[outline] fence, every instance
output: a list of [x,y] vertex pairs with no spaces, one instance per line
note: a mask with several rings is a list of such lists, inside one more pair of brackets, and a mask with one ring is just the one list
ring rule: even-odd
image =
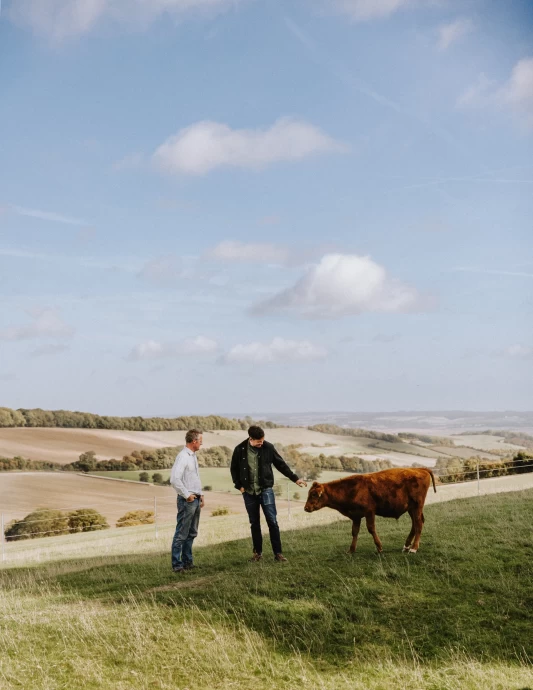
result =
[[[161,509],[171,505],[175,511],[176,497],[159,498],[155,497],[139,498],[122,501],[92,503],[91,508],[123,505],[126,511],[130,509],[139,509],[153,510],[153,523],[143,531],[143,535],[152,534],[153,538],[158,539],[163,528],[171,528],[175,527],[175,521],[164,522],[161,518],[164,513]],[[35,541],[31,539],[6,540],[5,533],[7,523],[5,513],[1,512],[0,517],[0,529],[1,563],[9,562],[11,553],[29,552],[35,549]],[[481,481],[492,477],[483,477],[483,473],[488,473],[503,469],[497,466],[493,468],[482,466],[477,461],[475,469],[445,474],[441,474],[433,470],[437,480],[471,476],[477,484],[477,495],[481,496]],[[306,499],[293,497],[296,490],[295,485],[284,479],[277,484],[282,486],[281,494],[278,490],[278,500],[284,500],[285,490],[284,484],[286,484],[286,507],[289,520],[293,517],[292,504],[303,504]],[[68,535],[72,538],[85,536],[89,533],[69,533],[67,527],[55,530],[45,530],[31,534],[35,537],[49,537],[55,535]],[[533,472],[533,462],[528,464],[510,465],[505,466],[511,476]],[[104,529],[109,538],[125,535],[133,528],[119,528],[113,529],[108,533],[105,527],[100,528],[95,525],[89,532],[93,534]],[[71,506],[52,509],[64,512],[69,511],[80,510],[79,506]],[[442,486],[449,486],[468,483],[473,480],[466,480],[459,482],[444,482]],[[45,522],[50,522],[50,518],[29,521],[25,524]],[[228,491],[213,491],[209,493],[229,495]],[[139,504],[145,504],[140,509]],[[84,513],[77,516],[83,517]]]

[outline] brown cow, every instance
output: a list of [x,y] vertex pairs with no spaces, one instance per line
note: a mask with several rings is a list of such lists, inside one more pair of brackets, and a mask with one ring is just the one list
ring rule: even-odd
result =
[[408,511],[412,521],[412,527],[402,550],[415,554],[419,547],[420,537],[424,520],[423,510],[426,497],[431,481],[436,492],[434,473],[426,468],[395,468],[372,473],[355,475],[325,483],[314,482],[309,492],[305,508],[305,512],[312,512],[328,506],[352,520],[352,542],[348,552],[355,553],[361,519],[365,516],[367,528],[372,536],[379,554],[382,550],[382,545],[375,528],[375,516],[398,518]]

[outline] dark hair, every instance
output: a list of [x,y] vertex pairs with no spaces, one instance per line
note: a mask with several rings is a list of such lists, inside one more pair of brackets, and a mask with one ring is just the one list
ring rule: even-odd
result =
[[254,425],[249,427],[248,432],[249,437],[254,440],[259,440],[264,438],[265,434],[262,428],[258,426]]
[[198,437],[202,435],[202,431],[197,429],[192,429],[188,431],[187,432],[185,438],[186,444],[192,443],[198,439]]

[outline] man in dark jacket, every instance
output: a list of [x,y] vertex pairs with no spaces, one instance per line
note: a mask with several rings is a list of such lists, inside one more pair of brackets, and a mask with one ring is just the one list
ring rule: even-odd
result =
[[262,535],[260,521],[260,507],[262,508],[269,530],[275,561],[286,562],[287,559],[283,556],[273,488],[274,480],[272,465],[285,476],[301,487],[308,486],[306,482],[300,479],[291,470],[272,444],[264,440],[264,432],[259,426],[251,426],[248,431],[249,438],[234,448],[231,465],[231,475],[236,489],[241,491],[250,521],[253,546],[253,555],[250,561],[260,561],[262,557]]

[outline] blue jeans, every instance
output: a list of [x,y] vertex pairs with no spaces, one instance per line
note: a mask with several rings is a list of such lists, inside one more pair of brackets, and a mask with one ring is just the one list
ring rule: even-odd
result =
[[172,555],[172,567],[177,568],[190,566],[193,564],[192,547],[193,542],[197,535],[200,517],[200,500],[196,497],[191,503],[181,496],[177,497],[177,525],[172,544],[171,557]]
[[262,535],[260,521],[260,507],[262,508],[269,530],[271,544],[274,554],[282,553],[282,548],[279,527],[277,521],[277,514],[275,501],[275,497],[272,487],[264,490],[258,495],[251,495],[244,491],[243,496],[250,523],[254,552],[258,554],[262,554]]

